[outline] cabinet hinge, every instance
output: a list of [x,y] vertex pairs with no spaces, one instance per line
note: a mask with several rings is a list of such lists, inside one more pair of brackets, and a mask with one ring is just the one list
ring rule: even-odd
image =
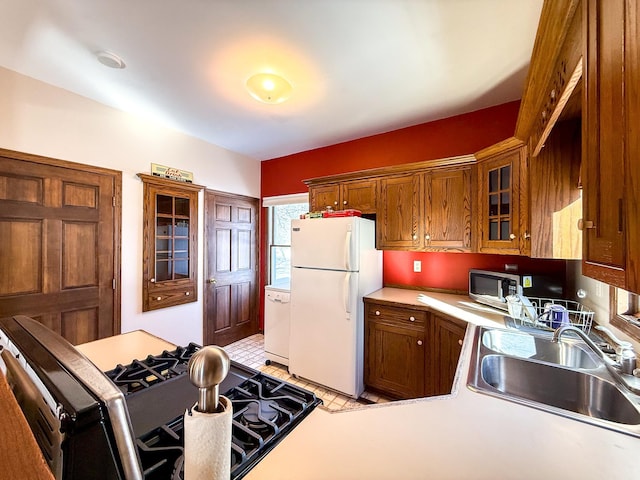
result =
[[114,277],[112,280],[112,289],[114,289],[115,291],[116,287],[116,280]]
[[116,205],[116,198],[114,195],[112,198],[112,204],[114,208]]

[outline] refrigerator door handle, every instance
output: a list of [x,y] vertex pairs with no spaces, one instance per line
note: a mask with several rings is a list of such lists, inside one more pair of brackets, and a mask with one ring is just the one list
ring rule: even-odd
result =
[[343,296],[345,311],[348,315],[347,316],[351,313],[350,308],[351,304],[351,300],[350,296],[351,292],[351,273],[346,273],[343,284]]
[[345,269],[348,271],[352,270],[351,269],[351,249],[352,233],[350,230],[346,232],[345,241]]

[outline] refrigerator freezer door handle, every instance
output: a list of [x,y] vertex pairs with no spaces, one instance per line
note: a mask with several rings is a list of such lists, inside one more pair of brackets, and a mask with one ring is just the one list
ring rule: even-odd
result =
[[352,234],[351,230],[346,232],[345,241],[345,269],[349,271],[351,270],[351,244]]
[[343,297],[344,301],[345,311],[347,314],[348,318],[351,311],[350,312],[351,300],[350,296],[351,290],[351,273],[346,273],[344,280],[343,287]]

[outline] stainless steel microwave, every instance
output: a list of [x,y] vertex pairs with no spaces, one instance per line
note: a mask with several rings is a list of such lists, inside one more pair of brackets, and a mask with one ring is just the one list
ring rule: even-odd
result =
[[521,294],[529,297],[552,298],[562,298],[564,289],[563,280],[548,276],[482,270],[470,269],[469,274],[469,297],[477,302],[504,310],[508,310],[506,298],[508,295]]

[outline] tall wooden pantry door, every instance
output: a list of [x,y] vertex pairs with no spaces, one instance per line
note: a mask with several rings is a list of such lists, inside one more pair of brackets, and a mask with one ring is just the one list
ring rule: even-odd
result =
[[207,190],[205,194],[205,247],[204,328],[204,343],[223,346],[258,332],[258,246],[257,242],[258,222],[257,218],[259,203],[258,199]]
[[119,333],[120,327],[120,232],[121,224],[120,205],[122,177],[120,172],[0,149],[0,316],[27,315],[42,323],[75,344],[83,343]]

